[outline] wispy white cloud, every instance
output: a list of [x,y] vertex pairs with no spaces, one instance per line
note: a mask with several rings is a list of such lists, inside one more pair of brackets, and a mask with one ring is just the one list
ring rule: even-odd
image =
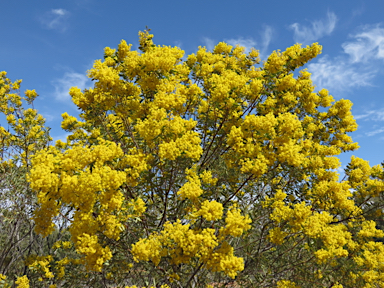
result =
[[[251,48],[255,48],[255,49],[260,51],[261,59],[267,50],[269,45],[272,40],[274,31],[272,27],[268,25],[264,25],[263,30],[260,34],[261,38],[261,42],[258,42],[251,37],[246,38],[242,37],[235,38],[225,39],[223,41],[233,46],[239,45],[245,48],[245,52],[248,53],[251,51]],[[204,46],[208,49],[206,50],[212,51],[217,43],[212,39],[204,36],[203,40]]]
[[[378,124],[374,124],[374,122],[384,121],[384,108],[380,108],[382,109],[377,109],[367,110],[362,114],[356,115],[353,117],[357,120],[362,121],[368,121],[370,125],[370,128],[374,130],[367,132],[363,133],[369,137],[374,136],[376,135],[384,132],[384,128],[383,125]],[[379,139],[384,140],[384,136]]]
[[75,87],[76,86],[81,89],[87,88],[86,87],[88,82],[90,81],[88,77],[84,74],[82,74],[74,72],[65,72],[65,73],[62,78],[56,79],[52,81],[52,84],[55,88],[55,97],[58,101],[65,102],[71,102],[71,96],[69,95],[69,91],[71,87]]
[[363,2],[361,6],[357,8],[352,11],[352,17],[354,17],[359,16],[363,14],[365,10],[365,6]]
[[367,137],[373,136],[380,133],[384,132],[384,127],[380,127],[382,128],[379,128],[375,130],[365,133]]
[[174,40],[174,45],[180,48],[182,48],[183,44],[182,41],[178,40],[176,40],[175,42]]
[[256,42],[251,38],[246,38],[240,37],[236,39],[225,39],[225,42],[235,47],[237,45],[244,47],[246,52],[250,52],[251,50],[251,48],[255,48],[256,44]]
[[268,25],[264,25],[264,29],[261,34],[261,49],[265,51],[268,47],[271,41],[272,41],[273,35],[274,32],[272,27]]
[[345,90],[349,90],[353,88],[367,86],[372,86],[371,81],[377,72],[370,69],[358,66],[355,66],[339,57],[331,60],[327,55],[318,60],[318,62],[308,64],[308,69],[312,74],[312,79],[316,86],[321,89],[324,88],[340,91]]
[[272,27],[268,25],[264,25],[263,30],[261,33],[261,42],[259,46],[257,47],[260,52],[260,58],[263,59],[267,59],[268,57],[268,47],[272,40],[274,35],[274,31]]
[[49,113],[41,112],[43,113],[41,113],[44,118],[45,118],[46,122],[52,122],[56,117],[56,116]]
[[215,45],[215,43],[213,39],[207,37],[203,37],[203,40],[202,38],[205,47],[206,47],[208,51],[212,51],[214,49]]
[[61,8],[59,9],[53,9],[45,13],[45,14],[40,17],[40,21],[44,27],[48,29],[57,30],[61,32],[63,32],[68,28],[68,24],[67,20],[69,16],[69,12],[66,10]]
[[379,24],[374,26],[363,26],[358,33],[350,36],[353,39],[346,42],[341,45],[345,53],[334,58],[330,59],[327,55],[321,58],[315,63],[308,64],[308,70],[313,73],[312,78],[317,86],[323,88],[332,89],[340,91],[346,91],[356,87],[370,86],[374,86],[373,80],[378,73],[383,70],[383,62],[376,60],[384,60],[384,28],[381,28]]
[[57,15],[59,16],[63,16],[67,14],[67,11],[63,9],[52,9],[52,13]]
[[369,120],[372,121],[384,121],[384,109],[379,109],[375,110],[369,110],[362,114],[354,116],[355,119],[358,120],[362,119],[365,121]]
[[272,27],[268,25],[264,25],[263,30],[260,34],[261,41],[260,42],[256,42],[253,38],[246,38],[240,37],[236,39],[226,39],[225,41],[229,44],[234,46],[239,45],[245,47],[247,53],[251,51],[251,48],[255,48],[255,49],[260,51],[260,56],[262,59],[266,57],[266,53],[270,43],[272,41],[274,32]]
[[348,42],[344,43],[342,46],[344,50],[350,57],[352,63],[365,62],[376,59],[384,59],[384,28],[381,28],[379,24],[374,26],[366,25],[362,27],[360,32],[356,34],[351,36],[355,40]]
[[[239,45],[246,48],[246,52],[248,52],[252,49],[251,48],[256,46],[256,42],[251,38],[246,38],[240,37],[238,38],[224,39],[223,41],[230,45],[234,46]],[[214,48],[218,42],[216,42],[212,39],[207,37],[204,37],[203,40],[204,45],[207,49],[209,51],[213,51]]]
[[336,15],[332,12],[328,12],[326,19],[313,21],[311,27],[305,26],[300,25],[302,24],[296,23],[292,24],[288,27],[294,31],[294,41],[299,43],[306,44],[310,44],[315,41],[323,37],[332,33],[336,26],[337,19]]

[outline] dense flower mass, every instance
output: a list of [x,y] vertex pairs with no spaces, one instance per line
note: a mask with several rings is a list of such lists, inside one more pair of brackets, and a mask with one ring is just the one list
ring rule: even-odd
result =
[[[34,90],[26,90],[24,98],[11,91],[19,88],[20,80],[12,83],[2,71],[0,83],[1,97],[0,107],[15,135],[1,127],[0,138],[8,145],[19,145],[23,150],[19,160],[29,168],[27,180],[37,199],[33,217],[36,233],[48,238],[63,233],[57,226],[59,219],[66,219],[67,238],[56,237],[51,254],[31,256],[24,262],[37,278],[51,287],[61,283],[71,283],[75,286],[104,287],[245,287],[384,287],[384,246],[381,240],[384,233],[377,225],[377,220],[382,218],[382,199],[384,171],[382,165],[371,167],[367,161],[353,156],[345,171],[345,178],[339,181],[339,153],[356,150],[358,146],[347,133],[357,130],[357,125],[351,113],[352,102],[344,99],[336,101],[325,88],[316,92],[308,71],[303,68],[295,78],[293,72],[321,53],[322,47],[316,43],[306,47],[297,44],[282,51],[275,51],[261,65],[258,51],[253,49],[248,54],[243,47],[219,43],[210,52],[203,46],[183,60],[184,52],[180,48],[154,45],[150,31],[139,32],[139,50],[135,51],[123,40],[116,49],[105,47],[103,60],[96,60],[88,75],[94,82],[94,87],[81,91],[77,86],[70,89],[71,98],[81,111],[80,118],[63,113],[62,129],[70,133],[65,142],[59,140],[52,146],[42,148],[39,141],[46,133],[43,119],[33,108],[16,113],[24,100],[30,103],[38,96]],[[15,281],[20,287],[29,287],[28,277],[24,276]],[[13,166],[11,159],[2,159],[2,167]],[[9,279],[0,274],[0,282]]]

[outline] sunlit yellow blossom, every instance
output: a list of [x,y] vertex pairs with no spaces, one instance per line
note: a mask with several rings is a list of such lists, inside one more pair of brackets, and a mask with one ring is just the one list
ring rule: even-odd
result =
[[285,236],[287,236],[287,233],[283,232],[279,227],[276,227],[269,231],[268,239],[269,238],[272,243],[277,244],[279,245],[283,243],[284,241]]
[[17,287],[20,288],[28,288],[30,287],[29,282],[29,280],[25,274],[24,276],[20,277],[19,276],[15,282],[16,285],[17,283]]
[[251,227],[250,223],[252,223],[251,219],[247,216],[245,216],[241,215],[240,211],[241,210],[235,207],[231,207],[227,212],[226,219],[225,217],[226,226],[221,230],[223,234],[228,234],[237,237],[242,236],[243,232],[249,230]]
[[287,280],[279,280],[276,287],[279,288],[298,288],[300,287],[296,285],[295,282],[294,282]]
[[205,200],[202,204],[201,208],[200,209],[197,213],[197,215],[199,215],[205,218],[206,220],[211,221],[221,219],[221,218],[223,214],[223,207],[221,203],[215,201],[211,201]]
[[198,198],[203,192],[201,188],[201,184],[200,180],[197,175],[193,171],[189,170],[187,170],[188,176],[187,175],[188,182],[185,183],[180,189],[177,193],[181,196],[182,199],[189,198],[187,199],[194,200]]

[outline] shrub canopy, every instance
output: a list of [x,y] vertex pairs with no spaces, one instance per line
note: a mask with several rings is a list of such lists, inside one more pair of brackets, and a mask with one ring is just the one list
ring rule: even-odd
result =
[[[94,88],[82,90],[74,86],[70,91],[73,101],[81,111],[80,119],[63,113],[62,129],[70,133],[66,142],[58,141],[53,145],[48,145],[50,139],[42,117],[33,109],[22,110],[21,96],[11,92],[18,89],[18,82],[11,83],[4,72],[0,83],[1,108],[16,136],[2,127],[1,134],[4,151],[12,146],[20,148],[13,162],[2,160],[3,169],[24,169],[26,190],[35,208],[33,216],[25,215],[34,226],[34,232],[48,239],[54,235],[58,240],[36,254],[31,253],[23,259],[30,269],[23,272],[29,279],[20,277],[18,282],[33,281],[37,287],[49,284],[53,287],[117,287],[133,285],[161,287],[307,287],[384,287],[384,246],[378,239],[384,236],[384,232],[376,227],[376,220],[382,216],[383,166],[370,167],[367,161],[352,156],[343,180],[339,181],[339,153],[356,150],[358,146],[347,133],[357,130],[357,125],[351,113],[352,102],[344,99],[335,101],[325,88],[316,92],[308,71],[302,69],[296,78],[293,72],[321,53],[321,46],[316,43],[303,48],[298,43],[282,52],[276,50],[261,64],[256,49],[246,53],[243,47],[220,43],[210,52],[203,46],[183,60],[184,52],[180,48],[154,45],[149,30],[139,33],[140,51],[134,51],[122,40],[117,49],[105,48],[103,60],[96,60],[88,75],[94,82]],[[35,91],[26,91],[24,99],[31,103],[37,95]]]

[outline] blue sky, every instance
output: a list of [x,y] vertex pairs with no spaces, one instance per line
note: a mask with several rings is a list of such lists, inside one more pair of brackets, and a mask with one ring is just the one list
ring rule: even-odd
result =
[[92,87],[92,83],[86,76],[86,71],[92,67],[93,61],[103,57],[103,48],[107,46],[115,49],[122,38],[136,49],[138,45],[138,32],[147,26],[152,29],[155,44],[179,46],[188,54],[195,52],[198,46],[206,46],[209,50],[220,41],[256,48],[264,59],[274,50],[282,50],[296,43],[309,44],[317,42],[323,46],[323,53],[306,65],[318,90],[325,87],[337,99],[349,99],[354,103],[353,112],[360,128],[351,135],[362,147],[355,152],[341,155],[343,166],[347,164],[352,154],[370,161],[371,166],[384,162],[384,12],[384,0],[358,1],[285,1],[281,0],[259,1],[253,0],[241,1],[212,0],[178,1],[137,1],[47,0],[35,1],[18,1],[0,1],[2,28],[0,32],[0,70],[6,71],[12,80],[23,79],[22,90],[35,88],[39,95],[34,107],[46,118],[54,140],[65,139],[66,133],[60,127],[62,113],[66,112],[77,117],[79,111],[71,101],[68,91],[71,86],[82,88]]

